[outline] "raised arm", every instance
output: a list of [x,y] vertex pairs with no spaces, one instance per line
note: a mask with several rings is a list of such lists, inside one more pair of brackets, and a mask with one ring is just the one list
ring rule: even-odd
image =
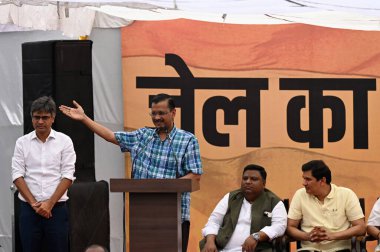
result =
[[86,115],[82,107],[75,101],[72,101],[76,108],[66,106],[64,105],[59,106],[59,108],[63,114],[64,114],[72,119],[79,121],[80,121],[85,125],[92,131],[107,141],[113,143],[117,145],[119,145],[119,144],[116,139],[114,134],[111,130],[100,124],[94,121]]

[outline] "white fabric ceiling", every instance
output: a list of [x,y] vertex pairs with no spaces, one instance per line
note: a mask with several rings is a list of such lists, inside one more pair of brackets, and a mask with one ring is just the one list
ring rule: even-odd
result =
[[89,35],[93,27],[118,27],[128,25],[134,20],[163,20],[183,18],[214,22],[220,22],[240,24],[272,24],[301,23],[336,28],[380,31],[380,1],[372,0],[253,0],[141,0],[130,1],[110,0],[47,1],[25,0],[0,0],[0,24],[8,26],[2,30],[22,30],[26,28],[42,30],[60,30],[65,34],[72,37],[76,37],[80,35]]

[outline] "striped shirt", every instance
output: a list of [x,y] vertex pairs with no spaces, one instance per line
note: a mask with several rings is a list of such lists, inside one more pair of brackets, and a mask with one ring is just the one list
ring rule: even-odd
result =
[[[166,139],[162,141],[155,129],[149,128],[141,128],[135,131],[129,132],[115,132],[115,136],[118,142],[122,152],[130,152],[132,163],[132,177],[135,179],[173,179],[182,177],[189,173],[202,174],[202,166],[200,156],[198,141],[192,133],[179,129],[174,126]],[[182,193],[181,202],[182,212],[181,217],[182,221],[190,220],[190,192]]]

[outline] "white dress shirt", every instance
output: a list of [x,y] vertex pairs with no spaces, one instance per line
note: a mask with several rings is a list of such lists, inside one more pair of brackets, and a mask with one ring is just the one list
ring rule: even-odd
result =
[[[75,177],[74,176],[76,156],[72,141],[68,136],[52,129],[45,143],[44,143],[39,139],[34,131],[19,138],[16,142],[14,153],[12,160],[12,181],[15,181],[18,177],[23,177],[29,189],[37,201],[43,201],[49,199],[55,191],[62,178],[66,178],[70,180],[74,181]],[[59,201],[65,201],[68,199],[66,191]],[[26,200],[19,193],[19,198],[24,201]]]
[[378,199],[375,203],[371,211],[368,221],[367,225],[376,226],[380,226],[380,199]]
[[[250,234],[251,222],[251,204],[244,198],[240,212],[237,224],[233,233],[229,241],[221,252],[242,252],[242,245],[247,238],[252,234]],[[281,200],[273,209],[272,213],[271,226],[267,226],[259,230],[263,232],[271,239],[278,237],[284,234],[287,226],[287,213],[284,205]],[[222,224],[223,219],[228,209],[228,204],[229,194],[228,192],[219,202],[210,216],[207,223],[203,229],[202,228],[202,233],[204,237],[210,234],[217,235],[220,228]]]

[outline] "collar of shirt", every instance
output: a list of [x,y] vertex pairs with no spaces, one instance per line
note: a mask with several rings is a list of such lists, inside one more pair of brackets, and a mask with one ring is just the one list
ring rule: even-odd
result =
[[[56,136],[56,130],[55,132],[52,128],[51,130],[48,137],[47,138],[47,139],[52,138],[54,138],[55,140]],[[31,135],[31,140],[35,139],[39,139],[38,138],[36,134],[36,131],[34,130]]]
[[[335,185],[331,183],[331,185],[330,183],[331,189],[329,193],[326,197],[326,199],[330,199],[329,200],[334,198],[336,194],[336,185]],[[318,201],[320,200],[316,197],[316,196],[308,194],[312,197],[312,198]]]
[[326,197],[326,198],[331,199],[335,197],[335,195],[336,189],[334,184],[330,184],[331,188],[330,192],[329,193]]
[[[177,129],[175,125],[174,124],[172,129],[167,136],[166,140],[167,139],[172,140],[174,137],[177,131]],[[156,129],[154,133],[153,132],[153,136],[156,138],[159,138],[158,129]]]

